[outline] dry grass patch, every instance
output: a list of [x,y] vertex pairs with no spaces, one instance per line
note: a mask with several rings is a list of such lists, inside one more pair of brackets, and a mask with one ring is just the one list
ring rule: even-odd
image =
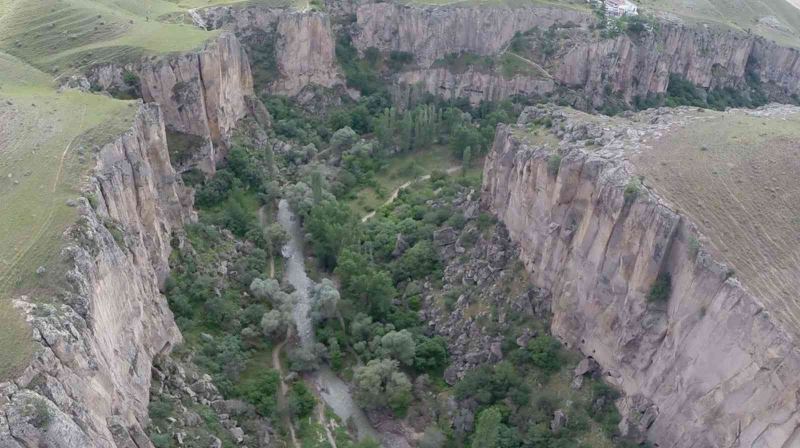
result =
[[669,132],[636,157],[636,166],[646,178],[646,183],[651,185],[681,212],[689,217],[711,241],[711,249],[720,259],[733,266],[736,275],[748,289],[767,303],[771,312],[779,316],[795,331],[800,329],[800,217],[800,184],[796,181],[800,167],[800,113],[786,116],[763,117],[742,111],[732,111],[726,113],[706,112],[699,115],[685,127]]

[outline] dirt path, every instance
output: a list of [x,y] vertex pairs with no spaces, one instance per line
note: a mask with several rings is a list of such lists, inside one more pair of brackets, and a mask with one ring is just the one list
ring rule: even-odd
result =
[[[284,373],[280,359],[280,353],[284,346],[291,336],[291,330],[288,330],[285,339],[275,346],[272,352],[272,367],[278,371],[280,379],[280,393],[278,399],[280,408],[284,408],[288,391],[288,387],[284,379]],[[293,448],[300,448],[291,419],[287,416],[284,416],[284,425],[288,428]]]
[[[412,185],[430,179],[431,175],[428,174],[406,182],[399,186],[394,190],[392,192],[388,200],[381,204],[381,207],[388,205],[394,202],[399,194],[400,191],[407,188]],[[362,217],[361,222],[365,222],[374,216],[377,210],[370,212]],[[451,174],[463,168],[460,166],[449,167],[445,172],[448,174]]]

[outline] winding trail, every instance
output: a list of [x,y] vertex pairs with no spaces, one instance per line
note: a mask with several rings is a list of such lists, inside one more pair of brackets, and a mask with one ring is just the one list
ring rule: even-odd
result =
[[[291,329],[287,330],[286,338],[274,347],[272,354],[272,367],[278,371],[280,380],[280,395],[278,396],[280,407],[283,408],[285,404],[286,397],[288,394],[288,387],[284,380],[284,371],[280,359],[280,353],[284,346],[291,336]],[[284,418],[284,425],[288,428],[293,448],[300,448],[292,422],[287,414]]]
[[[427,174],[406,182],[402,184],[393,190],[390,196],[380,207],[386,206],[394,202],[399,194],[399,192],[417,183],[425,181],[431,178],[431,174]],[[366,222],[375,215],[377,210],[368,213],[361,218],[361,222]],[[445,171],[448,175],[461,169],[461,166],[455,166],[449,168]]]

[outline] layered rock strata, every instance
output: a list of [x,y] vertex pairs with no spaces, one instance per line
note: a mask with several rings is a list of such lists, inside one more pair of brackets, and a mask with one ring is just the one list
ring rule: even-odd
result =
[[66,277],[68,286],[57,295],[63,299],[31,295],[21,298],[15,303],[26,311],[38,346],[32,363],[17,380],[0,385],[0,446],[5,448],[62,447],[153,447],[145,433],[152,362],[155,356],[168,351],[182,339],[166,300],[159,292],[159,285],[166,273],[172,240],[185,222],[193,219],[190,204],[185,203],[182,184],[172,167],[167,149],[163,114],[157,105],[141,105],[130,130],[99,150],[87,195],[95,199],[76,201],[80,219],[65,233],[66,244],[61,255],[69,267]]
[[[520,257],[535,283],[552,293],[552,330],[562,341],[599,361],[609,381],[619,386],[627,395],[618,405],[625,416],[622,425],[626,432],[639,431],[659,447],[788,447],[800,444],[800,381],[796,374],[800,366],[800,354],[791,333],[768,312],[759,300],[704,249],[697,247],[696,227],[646,186],[638,184],[626,154],[642,145],[643,136],[661,134],[680,124],[688,108],[671,114],[652,111],[638,115],[634,120],[576,118],[573,111],[528,108],[518,126],[500,126],[484,171],[483,201],[505,224],[512,240],[520,245]],[[539,118],[552,120],[554,132],[559,138],[560,162],[553,145],[544,143],[527,128]],[[656,279],[671,275],[671,295],[667,302],[647,300]]]

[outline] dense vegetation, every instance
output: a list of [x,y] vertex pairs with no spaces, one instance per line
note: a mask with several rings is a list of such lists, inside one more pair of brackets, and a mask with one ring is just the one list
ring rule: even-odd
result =
[[[164,289],[187,342],[183,350],[202,371],[210,374],[223,397],[244,400],[286,435],[290,424],[302,438],[323,440],[314,412],[318,400],[302,380],[294,380],[282,395],[281,376],[269,360],[274,348],[286,340],[290,343],[278,354],[293,372],[311,372],[326,364],[352,384],[355,398],[361,407],[398,418],[420,414],[420,396],[442,394],[475,407],[475,426],[455,429],[445,421],[429,421],[420,447],[573,447],[590,434],[604,440],[617,437],[614,392],[591,378],[581,392],[570,392],[567,398],[549,393],[550,384],[567,382],[576,359],[545,333],[546,322],[538,323],[540,330],[524,347],[513,343],[519,334],[505,334],[505,361],[473,370],[452,388],[443,379],[450,357],[445,339],[429,332],[419,313],[426,294],[443,294],[443,307],[454,307],[454,291],[442,293],[443,263],[435,246],[434,232],[444,227],[470,232],[472,243],[482,234],[491,235],[493,219],[483,214],[470,221],[452,203],[480,186],[480,180],[467,168],[488,151],[497,123],[514,121],[522,106],[510,102],[472,106],[463,101],[447,102],[428,97],[403,108],[393,105],[377,80],[380,69],[410,62],[404,54],[355,56],[347,41],[338,42],[348,79],[364,93],[359,99],[314,115],[282,97],[264,98],[274,122],[266,141],[240,136],[214,177],[207,179],[195,171],[183,175],[196,189],[199,223],[188,226],[184,240],[175,239],[171,275]],[[285,198],[302,223],[314,261],[306,264],[315,283],[309,292],[317,345],[302,348],[291,339],[295,295],[283,283],[280,250],[288,237],[275,221],[277,199]],[[429,151],[446,147],[453,160],[466,168],[456,173],[432,172],[429,179],[399,192],[395,201],[364,223],[349,204],[360,189],[374,188],[392,160],[405,154]],[[155,405],[156,427],[173,413],[175,406],[168,401]],[[555,430],[549,426],[557,408],[569,412],[569,421]],[[336,436],[338,446],[351,446],[342,428]]]

